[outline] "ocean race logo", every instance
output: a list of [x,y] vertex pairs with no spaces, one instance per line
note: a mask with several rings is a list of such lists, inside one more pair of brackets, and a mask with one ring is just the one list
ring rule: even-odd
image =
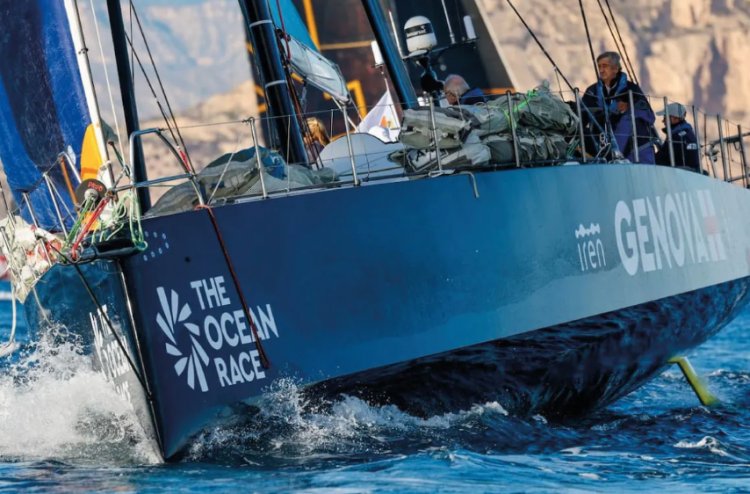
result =
[[619,200],[615,209],[615,229],[618,251],[624,268],[632,277],[640,272],[646,273],[665,269],[680,268],[688,264],[725,261],[727,257],[718,219],[710,192],[705,190],[694,192],[685,192],[661,196],[640,198],[628,202]]
[[[206,392],[217,384],[221,387],[229,387],[266,378],[255,343],[254,335],[241,306],[234,304],[227,294],[224,277],[220,276],[189,282],[190,297],[182,299],[176,290],[157,286],[157,294],[161,308],[155,319],[167,339],[165,346],[166,353],[176,359],[174,369],[177,375],[183,378],[191,389]],[[280,337],[271,306],[256,307],[256,311],[248,309],[261,341]]]

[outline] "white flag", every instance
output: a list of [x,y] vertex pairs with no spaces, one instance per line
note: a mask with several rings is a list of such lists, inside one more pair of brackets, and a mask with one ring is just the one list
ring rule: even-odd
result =
[[369,133],[386,142],[395,142],[398,138],[400,131],[400,124],[390,92],[387,90],[377,103],[362,120],[357,129],[358,132]]

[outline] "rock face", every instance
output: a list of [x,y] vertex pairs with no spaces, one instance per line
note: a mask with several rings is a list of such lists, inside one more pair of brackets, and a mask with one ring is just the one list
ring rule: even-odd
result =
[[[745,62],[744,51],[750,44],[750,0],[629,0],[625,2],[608,0],[616,17],[611,29],[617,27],[638,80],[645,92],[653,97],[652,106],[660,110],[664,97],[696,107],[700,127],[705,129],[707,135],[715,136],[715,114],[720,113],[735,122],[745,124],[750,131],[750,65]],[[256,114],[255,94],[251,83],[238,84],[247,74],[246,57],[241,46],[224,44],[228,38],[236,39],[242,24],[236,9],[220,9],[210,2],[152,6],[143,16],[156,34],[150,41],[157,61],[165,74],[167,88],[182,105],[178,118],[193,161],[198,169],[220,154],[251,145],[249,126],[241,124],[191,127],[200,123],[235,122]],[[578,0],[526,0],[513,2],[570,83],[583,90],[596,78]],[[530,89],[546,79],[554,89],[565,85],[505,0],[478,0],[483,2],[519,90]],[[597,2],[584,0],[594,53],[618,49]],[[178,163],[156,139],[148,138],[143,141],[152,166],[151,177],[180,173]],[[197,87],[188,84],[193,73],[212,74],[211,80]],[[196,105],[200,95],[217,91],[222,94]],[[164,126],[163,122],[155,120],[143,126]],[[185,59],[180,53],[202,53]]]
[[[736,122],[748,124],[750,113],[750,70],[743,54],[750,44],[750,0],[629,0],[625,2],[610,1],[625,46],[644,91],[659,99],[665,96],[688,105],[694,105],[711,115],[721,113]],[[572,85],[584,88],[596,79],[589,51],[578,0],[526,0],[516,3],[518,9]],[[535,86],[541,79],[549,79],[555,87],[557,83],[552,68],[505,0],[483,0],[493,25],[520,87]],[[596,2],[584,1],[594,51],[616,50],[616,45]],[[662,107],[660,100],[653,107]]]

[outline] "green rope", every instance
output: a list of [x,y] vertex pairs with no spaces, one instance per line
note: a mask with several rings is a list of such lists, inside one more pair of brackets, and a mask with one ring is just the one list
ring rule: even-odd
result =
[[65,247],[70,247],[77,236],[88,214],[94,211],[95,205],[94,200],[86,198],[84,201],[74,224],[65,239]]

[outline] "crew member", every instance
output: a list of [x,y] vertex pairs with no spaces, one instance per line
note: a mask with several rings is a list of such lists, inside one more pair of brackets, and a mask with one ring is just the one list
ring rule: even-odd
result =
[[444,92],[447,100],[450,105],[471,105],[486,102],[486,97],[480,89],[470,87],[467,82],[462,76],[455,74],[448,75],[444,82]]
[[[582,99],[583,104],[593,113],[595,122],[584,113],[585,124],[588,128],[589,134],[595,142],[602,142],[599,138],[601,131],[607,131],[605,123],[609,123],[614,137],[613,147],[624,157],[632,161],[635,160],[631,111],[628,94],[632,91],[633,97],[637,142],[640,163],[655,163],[651,129],[656,119],[648,100],[639,86],[628,79],[627,74],[621,70],[621,56],[615,52],[604,52],[597,57],[597,67],[600,80],[587,88]],[[617,157],[617,153],[612,152],[610,157]],[[592,151],[590,141],[587,147]]]
[[663,130],[666,135],[667,133],[666,121],[668,112],[671,126],[671,136],[667,135],[667,139],[656,154],[656,163],[662,165],[671,166],[669,146],[672,145],[675,166],[687,168],[698,173],[703,173],[700,164],[699,147],[696,136],[692,127],[685,119],[686,113],[685,107],[681,104],[675,102],[667,105],[665,109],[656,114],[663,117],[665,126]]

